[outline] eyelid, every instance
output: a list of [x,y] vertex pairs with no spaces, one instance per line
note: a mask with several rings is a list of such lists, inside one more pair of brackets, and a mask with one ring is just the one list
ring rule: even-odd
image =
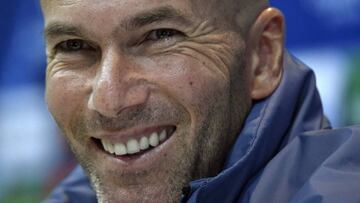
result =
[[[93,45],[89,42],[85,40],[77,38],[71,38],[58,42],[60,43],[55,44],[54,48],[55,52],[74,52],[84,50],[88,50],[95,49]],[[80,49],[76,50],[72,50],[69,48],[65,48],[66,44],[67,43],[72,42],[70,41],[76,42],[76,41],[81,43],[82,44]]]
[[154,34],[156,34],[156,32],[163,31],[168,31],[172,32],[172,36],[169,37],[184,36],[186,35],[182,32],[178,30],[170,28],[158,28],[160,29],[156,29],[149,31],[151,32],[148,32],[145,38],[145,40],[149,40],[156,41],[165,40],[166,38],[167,37],[160,39],[151,39],[151,35]]

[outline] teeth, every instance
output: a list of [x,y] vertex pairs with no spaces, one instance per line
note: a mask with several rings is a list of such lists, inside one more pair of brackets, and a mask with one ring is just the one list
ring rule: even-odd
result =
[[101,140],[101,142],[105,151],[110,152],[108,153],[119,155],[119,156],[129,154],[134,154],[140,152],[141,150],[145,150],[149,148],[150,146],[155,147],[159,145],[159,142],[162,142],[167,139],[167,134],[166,130],[162,130],[160,134],[156,133],[158,132],[153,132],[149,137],[145,136],[141,137],[141,138],[138,142],[136,139],[132,139],[128,140],[126,144],[120,143],[112,143],[109,141],[105,140]]
[[149,141],[147,137],[143,136],[140,140],[140,148],[141,150],[145,150],[149,148]]
[[115,150],[114,149],[114,145],[110,143],[106,143],[108,150],[111,154],[114,154]]
[[106,141],[102,140],[101,141],[103,146],[106,151],[108,151],[108,152],[113,154],[114,152],[114,145]]
[[123,155],[127,154],[127,149],[125,145],[121,143],[116,143],[114,146],[115,150],[115,154],[118,155]]
[[106,151],[109,151],[107,143],[105,140],[101,140],[101,142],[103,146]]
[[161,142],[165,140],[167,136],[166,134],[166,130],[164,130],[160,133],[159,138],[159,139]]
[[128,154],[132,154],[136,153],[140,151],[140,149],[138,141],[134,139],[130,139],[127,143],[127,152]]
[[158,133],[154,132],[150,135],[149,142],[149,144],[154,147],[158,145],[159,144],[159,140]]

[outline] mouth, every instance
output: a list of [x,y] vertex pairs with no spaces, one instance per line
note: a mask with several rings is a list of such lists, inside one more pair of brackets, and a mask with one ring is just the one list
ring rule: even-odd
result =
[[98,147],[105,153],[118,159],[124,160],[128,160],[140,157],[142,155],[158,147],[164,143],[175,133],[176,127],[174,126],[162,126],[164,127],[157,128],[144,133],[140,136],[132,136],[126,139],[121,141],[117,141],[112,139],[102,138],[103,139],[97,138],[92,138],[95,142]]

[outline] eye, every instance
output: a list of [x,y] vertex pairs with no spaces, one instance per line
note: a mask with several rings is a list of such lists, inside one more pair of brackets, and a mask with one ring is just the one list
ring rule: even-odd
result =
[[157,29],[152,31],[147,35],[146,40],[155,41],[165,40],[169,39],[173,37],[177,37],[185,35],[179,31],[172,29]]
[[73,52],[80,51],[85,49],[87,50],[91,49],[91,46],[82,40],[78,39],[70,39],[72,40],[67,40],[60,43],[56,46],[56,50],[64,52]]

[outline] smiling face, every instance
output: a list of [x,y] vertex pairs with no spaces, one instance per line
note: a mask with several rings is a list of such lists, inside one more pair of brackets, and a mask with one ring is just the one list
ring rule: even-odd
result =
[[235,139],[251,103],[249,78],[249,72],[245,66],[244,42],[236,30],[222,21],[221,16],[212,10],[215,5],[204,7],[200,2],[180,0],[110,0],[106,1],[91,0],[57,1],[42,1],[45,19],[48,62],[47,73],[46,98],[49,109],[68,141],[75,155],[88,174],[95,189],[100,202],[133,201],[175,202],[179,200],[182,188],[193,179],[216,175],[221,168],[227,153]]

